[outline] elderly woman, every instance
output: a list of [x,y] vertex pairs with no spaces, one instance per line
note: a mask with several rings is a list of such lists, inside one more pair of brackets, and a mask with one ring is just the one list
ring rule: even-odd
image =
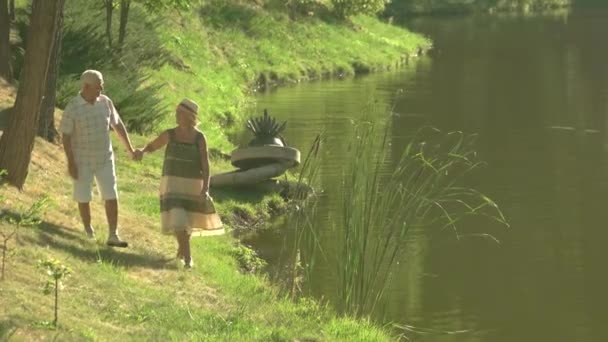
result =
[[215,212],[209,192],[210,177],[208,153],[206,139],[203,133],[196,128],[197,122],[198,105],[191,100],[185,99],[177,106],[176,113],[177,127],[165,131],[142,149],[136,150],[136,158],[141,159],[145,153],[150,153],[166,146],[160,189],[161,217],[162,233],[169,235],[175,235],[178,244],[177,257],[183,261],[185,267],[189,268],[193,266],[190,245],[190,239],[192,235],[218,235],[224,232],[219,216]]

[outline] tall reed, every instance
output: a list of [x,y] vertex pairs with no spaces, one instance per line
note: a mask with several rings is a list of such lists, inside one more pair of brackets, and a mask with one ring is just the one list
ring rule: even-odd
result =
[[289,278],[290,282],[289,291],[292,297],[298,296],[302,291],[302,283],[311,281],[314,268],[321,246],[314,221],[317,211],[318,197],[313,193],[316,186],[319,168],[319,163],[317,158],[320,152],[323,134],[319,134],[314,139],[301,167],[297,182],[295,184],[291,197],[296,199],[295,204],[295,209],[288,219],[288,223],[294,230],[289,259],[290,263]]
[[356,316],[370,315],[381,300],[390,282],[395,265],[407,247],[408,237],[412,230],[437,226],[451,229],[460,238],[456,223],[467,215],[485,215],[506,225],[506,221],[495,202],[474,189],[457,185],[463,176],[480,166],[474,148],[474,136],[456,132],[445,134],[433,128],[421,129],[397,157],[391,158],[390,122],[369,121],[356,124],[353,137],[347,153],[349,164],[344,167],[342,187],[343,191],[342,220],[335,229],[339,246],[338,267],[338,297],[341,311]]
[[[474,147],[476,137],[458,132],[444,133],[429,127],[420,129],[399,152],[392,144],[391,116],[386,120],[377,119],[381,114],[372,112],[373,119],[355,123],[344,159],[341,194],[329,194],[342,199],[342,206],[332,227],[318,226],[318,196],[301,196],[304,192],[317,185],[319,162],[317,158],[321,143],[320,136],[315,140],[303,164],[295,187],[297,208],[288,217],[288,224],[293,230],[283,247],[287,250],[287,268],[288,290],[293,297],[302,293],[302,284],[314,284],[315,267],[319,261],[336,265],[337,290],[335,301],[338,310],[346,314],[359,317],[371,315],[381,302],[398,262],[403,259],[412,231],[422,229],[450,229],[458,239],[463,237],[456,224],[466,216],[485,216],[507,226],[506,220],[497,205],[488,197],[472,188],[462,186],[463,177],[484,164],[478,160]],[[320,234],[331,237],[334,248],[323,249]]]

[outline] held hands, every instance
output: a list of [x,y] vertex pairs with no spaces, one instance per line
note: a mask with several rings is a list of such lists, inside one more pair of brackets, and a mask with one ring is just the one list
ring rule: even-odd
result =
[[141,161],[143,157],[144,153],[143,149],[138,149],[134,150],[131,157],[132,157],[132,160],[137,161]]

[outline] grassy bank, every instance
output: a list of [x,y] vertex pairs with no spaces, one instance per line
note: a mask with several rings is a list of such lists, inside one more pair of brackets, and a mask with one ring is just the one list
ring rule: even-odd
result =
[[[7,221],[8,217],[16,218],[44,196],[51,196],[48,204],[38,215],[42,222],[38,225],[20,228],[17,237],[9,242],[9,252],[5,280],[0,282],[0,341],[11,336],[14,341],[45,340],[163,340],[258,341],[329,340],[334,341],[381,341],[391,339],[386,332],[366,322],[339,317],[330,309],[309,300],[291,301],[263,277],[242,272],[243,260],[249,255],[229,236],[193,240],[195,267],[192,271],[184,271],[174,259],[174,242],[159,232],[158,205],[156,194],[161,161],[160,154],[145,159],[143,163],[134,163],[126,160],[124,153],[118,151],[117,162],[121,200],[120,217],[121,235],[133,244],[126,250],[109,249],[103,244],[107,234],[102,204],[98,202],[93,204],[93,223],[97,230],[97,241],[87,240],[81,230],[76,207],[71,200],[70,182],[66,176],[63,153],[60,146],[37,140],[25,192],[6,187],[0,188],[1,206],[0,232],[8,233],[16,227]],[[37,267],[37,261],[51,258],[59,259],[73,271],[59,295],[59,328],[51,329],[48,323],[53,318],[53,298],[41,292],[47,276]],[[275,199],[272,195],[242,192],[236,198],[230,193],[214,192],[220,212],[229,213],[232,205],[246,205],[261,212]],[[0,98],[4,103],[12,101],[12,95],[1,87]],[[134,136],[139,146],[145,138]],[[218,171],[222,163],[215,160]]]

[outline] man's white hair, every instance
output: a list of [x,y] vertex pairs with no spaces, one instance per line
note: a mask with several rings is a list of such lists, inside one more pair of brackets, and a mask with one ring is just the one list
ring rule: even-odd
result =
[[103,76],[100,71],[94,70],[87,70],[82,73],[81,78],[81,84],[83,88],[86,85],[96,85],[99,81],[99,84],[103,84]]

